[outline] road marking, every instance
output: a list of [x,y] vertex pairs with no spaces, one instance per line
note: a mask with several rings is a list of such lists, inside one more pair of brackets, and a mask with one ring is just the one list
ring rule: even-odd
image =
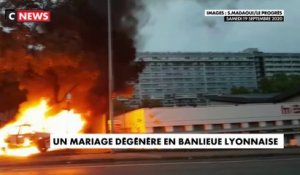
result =
[[258,162],[264,162],[269,161],[267,162],[284,161],[296,161],[294,160],[300,161],[300,158],[284,158],[272,159],[266,158],[268,159],[258,159],[238,160],[232,160],[212,161],[197,161],[191,162],[187,161],[183,162],[170,162],[146,163],[140,163],[132,164],[134,163],[114,164],[101,165],[93,164],[95,165],[89,164],[90,165],[78,164],[71,164],[65,165],[67,164],[59,165],[45,165],[37,167],[27,167],[12,169],[4,168],[0,168],[0,170],[21,171],[37,170],[54,169],[60,168],[60,167],[69,169],[73,168],[102,168],[123,167],[127,167],[148,166],[152,166],[173,165],[180,165],[201,164],[224,164],[237,163]]

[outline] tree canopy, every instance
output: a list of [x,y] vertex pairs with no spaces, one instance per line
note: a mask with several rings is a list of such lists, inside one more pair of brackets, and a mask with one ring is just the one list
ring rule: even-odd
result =
[[299,88],[300,84],[300,75],[287,75],[283,73],[279,73],[281,74],[276,74],[273,76],[269,78],[263,78],[259,83],[259,90],[263,93],[274,93],[287,91],[292,89]]
[[266,77],[262,79],[258,82],[258,89],[251,89],[244,87],[232,87],[231,89],[231,93],[234,94],[240,94],[259,93],[280,93],[295,89],[300,87],[300,75],[287,75],[284,73],[278,73],[276,74],[275,74],[271,77]]
[[20,90],[19,87],[19,82],[11,82],[3,80],[1,81],[0,82],[0,112],[5,112],[9,110],[16,109],[17,109],[20,104],[26,100],[26,96],[27,92],[24,90]]

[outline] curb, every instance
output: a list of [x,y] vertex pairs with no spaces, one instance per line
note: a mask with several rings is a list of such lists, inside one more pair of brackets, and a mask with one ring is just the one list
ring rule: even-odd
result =
[[186,161],[197,160],[222,159],[231,158],[246,158],[244,157],[255,158],[277,157],[292,156],[299,156],[300,154],[300,153],[290,153],[274,154],[269,153],[265,154],[257,154],[225,155],[203,156],[170,156],[162,157],[164,156],[158,157],[147,157],[139,158],[141,157],[131,158],[112,158],[98,159],[100,158],[94,159],[96,158],[90,159],[77,159],[71,160],[67,158],[67,159],[54,160],[50,161],[40,161],[36,160],[32,161],[24,160],[18,160],[13,162],[15,163],[7,163],[1,164],[0,162],[0,167],[5,167],[5,170],[6,169],[17,166],[25,166],[23,167],[46,165],[71,165],[82,164],[103,163],[124,162],[150,161],[154,161],[175,160],[179,160],[177,161],[184,160]]

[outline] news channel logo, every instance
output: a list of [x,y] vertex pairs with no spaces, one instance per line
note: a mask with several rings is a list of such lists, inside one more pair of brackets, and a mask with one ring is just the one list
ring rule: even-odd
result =
[[5,18],[7,21],[14,22],[21,22],[19,23],[26,22],[50,22],[51,20],[51,13],[50,11],[40,10],[26,10],[6,9],[5,12]]

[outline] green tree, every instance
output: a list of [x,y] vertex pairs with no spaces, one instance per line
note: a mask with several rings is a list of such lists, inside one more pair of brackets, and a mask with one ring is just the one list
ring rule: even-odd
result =
[[231,94],[250,94],[252,91],[251,90],[247,88],[242,86],[238,87],[235,87],[235,86],[231,88]]
[[262,93],[278,93],[283,92],[300,87],[300,76],[298,75],[287,75],[283,73],[277,73],[279,74],[274,74],[272,77],[264,78],[259,82],[259,88]]

